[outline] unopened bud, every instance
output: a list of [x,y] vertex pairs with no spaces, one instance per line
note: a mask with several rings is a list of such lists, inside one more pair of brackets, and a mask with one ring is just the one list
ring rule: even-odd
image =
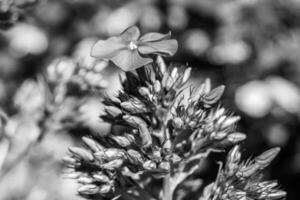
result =
[[127,137],[123,136],[111,136],[111,137],[116,143],[122,147],[128,147],[131,143],[131,142]]
[[228,134],[224,131],[219,131],[221,132],[215,132],[217,133],[213,134],[213,139],[218,140],[223,140],[227,135]]
[[237,145],[232,148],[232,149],[228,154],[227,158],[226,167],[225,167],[227,175],[230,176],[234,175],[237,169],[238,169],[238,165],[240,161],[241,157],[241,154],[239,150],[240,149],[238,145]]
[[106,156],[104,152],[105,151],[99,151],[97,152],[96,152],[93,154],[96,160],[100,162],[101,163],[105,162],[104,161],[105,158],[106,160]]
[[72,172],[70,173],[64,174],[64,176],[63,177],[71,179],[76,179],[80,177],[81,173],[77,172]]
[[158,167],[159,169],[165,172],[169,172],[171,167],[169,162],[166,162],[164,161],[160,163]]
[[130,149],[126,152],[128,153],[128,157],[129,161],[133,164],[140,164],[144,162],[143,156],[137,151],[132,149]]
[[239,143],[240,142],[246,139],[246,135],[244,133],[236,132],[234,133],[232,133],[227,136],[227,140],[233,144]]
[[122,150],[114,148],[108,148],[110,149],[106,149],[104,155],[105,153],[105,159],[109,161],[117,159],[122,159],[120,158],[124,159],[125,158],[125,154]]
[[116,117],[122,114],[122,111],[118,108],[114,106],[106,106],[105,109],[106,112],[113,117]]
[[186,83],[190,77],[191,73],[191,67],[190,67],[186,69],[183,76],[182,80],[182,84]]
[[80,194],[87,195],[97,194],[99,191],[99,187],[97,185],[91,184],[87,184],[89,185],[84,185],[79,188],[78,187],[78,191]]
[[272,161],[278,154],[280,150],[280,149],[278,146],[277,148],[273,148],[266,151],[260,155],[255,158],[255,163],[257,163],[261,168],[262,169],[269,165]]
[[136,100],[134,101],[130,101],[122,102],[121,105],[122,108],[130,112],[137,113],[147,112],[147,107],[140,101]]
[[144,87],[140,87],[138,90],[141,95],[147,99],[151,100],[149,99],[151,99],[151,94],[148,88]]
[[82,137],[83,142],[94,152],[103,151],[104,149],[104,147],[94,140],[90,138],[86,137]]
[[241,119],[240,118],[239,116],[233,116],[235,117],[230,117],[225,120],[222,124],[221,129],[223,129],[228,127],[234,124]]
[[143,163],[143,168],[147,170],[152,170],[156,169],[156,165],[153,161],[149,160],[147,160],[147,161]]
[[152,138],[147,126],[146,122],[145,121],[138,117],[127,115],[123,116],[124,117],[122,118],[132,126],[136,128],[138,128],[140,137],[141,137],[142,145],[145,148],[149,147],[152,143]]
[[74,158],[69,157],[71,156],[65,156],[63,159],[63,161],[67,164],[71,165],[75,165],[77,162],[78,161]]
[[100,186],[99,187],[99,193],[102,194],[106,194],[111,191],[112,187],[110,184],[104,184]]
[[160,71],[162,74],[165,73],[165,72],[167,68],[165,63],[162,57],[161,56],[157,56],[156,62],[160,70]]
[[220,86],[214,89],[207,94],[203,96],[202,100],[204,103],[209,105],[214,104],[221,98],[224,92],[225,86],[221,85],[223,86]]
[[157,94],[158,93],[161,91],[161,84],[157,79],[154,83],[154,90]]
[[288,194],[284,191],[279,191],[275,192],[269,193],[265,195],[261,195],[260,198],[261,199],[271,199],[269,200],[281,199],[287,195]]
[[80,183],[83,184],[89,184],[93,183],[93,179],[89,177],[80,177],[76,180]]
[[88,151],[80,148],[74,147],[69,147],[69,151],[74,155],[80,159],[82,159],[86,161],[93,161],[94,159],[93,155]]
[[174,67],[171,73],[171,76],[174,80],[178,75],[178,68],[176,67]]
[[115,170],[119,168],[123,165],[123,160],[121,159],[116,159],[101,165],[102,168],[109,170]]
[[94,174],[93,177],[96,181],[103,183],[105,183],[109,182],[110,178],[109,180],[109,177],[103,174],[99,174],[101,173],[97,174]]

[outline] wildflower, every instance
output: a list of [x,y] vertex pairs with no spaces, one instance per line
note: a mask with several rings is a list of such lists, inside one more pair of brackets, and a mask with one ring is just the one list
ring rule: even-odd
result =
[[286,193],[278,188],[278,183],[275,181],[261,181],[262,177],[261,171],[270,164],[272,160],[276,157],[280,150],[279,148],[273,148],[263,153],[252,160],[249,160],[245,162],[240,162],[241,155],[239,146],[235,146],[228,154],[227,161],[225,165],[225,169],[221,169],[219,173],[215,182],[207,186],[200,200],[221,199],[219,200],[242,199],[247,199],[252,200],[256,199],[261,200],[270,200],[285,199]]
[[[228,146],[236,144],[245,139],[245,134],[234,132],[233,127],[240,117],[228,116],[224,108],[217,107],[217,103],[224,91],[224,85],[211,90],[209,80],[202,84],[198,95],[191,94],[187,96],[188,102],[183,102],[180,96],[184,85],[188,80],[191,73],[190,68],[172,66],[167,69],[163,60],[159,57],[156,63],[148,67],[144,67],[135,72],[127,72],[121,83],[123,87],[115,99],[108,99],[104,101],[106,113],[101,118],[112,124],[112,129],[119,127],[117,132],[112,131],[107,135],[103,135],[99,138],[82,138],[87,148],[82,150],[71,148],[71,157],[73,165],[67,165],[84,176],[93,172],[104,174],[110,180],[105,183],[87,182],[89,189],[91,184],[97,185],[97,188],[101,188],[103,184],[110,184],[112,189],[106,193],[101,193],[99,189],[87,190],[85,194],[96,192],[102,196],[108,197],[115,190],[127,191],[132,185],[121,186],[121,180],[112,174],[119,174],[124,180],[129,179],[138,174],[147,174],[160,177],[170,176],[171,172],[175,174],[173,178],[177,177],[176,174],[186,174],[186,165],[194,165],[193,170],[197,168],[197,163],[193,158],[198,157],[203,157],[202,154],[213,149],[223,149]],[[92,174],[87,176],[95,180]],[[129,173],[123,173],[126,168]],[[70,163],[69,158],[66,163]],[[183,175],[179,177],[188,177]]]
[[91,54],[94,57],[101,59],[106,59],[110,60],[124,71],[128,71],[133,70],[146,65],[153,62],[153,59],[148,55],[155,54],[166,56],[171,56],[175,54],[177,50],[177,41],[173,39],[169,39],[171,34],[149,33],[144,35],[140,38],[140,31],[136,26],[132,26],[125,30],[121,35],[116,37],[112,37],[106,40],[100,40],[93,46]]
[[[171,200],[177,187],[181,187],[183,182],[200,168],[199,162],[206,157],[213,151],[224,151],[226,147],[238,144],[246,138],[246,134],[235,131],[235,124],[240,118],[227,112],[219,103],[224,91],[224,86],[212,88],[208,79],[196,90],[190,87],[190,93],[184,93],[184,86],[188,81],[191,74],[191,68],[172,65],[168,68],[161,56],[157,56],[156,62],[152,62],[152,58],[142,56],[153,54],[174,55],[178,43],[169,40],[169,34],[164,35],[156,33],[147,34],[139,38],[140,34],[136,27],[130,27],[118,37],[113,37],[105,41],[100,41],[93,46],[92,55],[99,58],[110,60],[125,71],[125,76],[120,76],[122,88],[114,98],[107,98],[102,102],[106,105],[105,114],[101,116],[104,121],[110,123],[112,127],[109,134],[83,139],[87,148],[69,148],[71,154],[67,162],[72,171],[79,173],[77,180],[85,186],[79,190],[80,194],[89,198],[102,197],[112,199],[123,196],[129,199],[135,199],[142,192],[147,197],[146,188],[158,183],[152,178],[163,178],[162,194],[161,199]],[[281,198],[285,193],[275,187],[274,182],[266,183],[268,190],[260,186],[263,182],[256,177],[274,158],[279,150],[275,148],[259,156],[251,162],[241,163],[240,158],[239,148],[235,147],[228,157],[228,161],[224,170],[221,170],[215,183],[210,184],[204,191],[204,200],[217,199],[225,200],[234,199],[266,199],[271,200]],[[128,70],[140,68],[134,71]]]

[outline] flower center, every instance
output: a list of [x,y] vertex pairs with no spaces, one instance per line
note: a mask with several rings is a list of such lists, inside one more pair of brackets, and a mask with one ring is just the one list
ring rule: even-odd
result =
[[129,46],[130,51],[131,50],[134,50],[138,48],[136,41],[131,41],[128,46]]

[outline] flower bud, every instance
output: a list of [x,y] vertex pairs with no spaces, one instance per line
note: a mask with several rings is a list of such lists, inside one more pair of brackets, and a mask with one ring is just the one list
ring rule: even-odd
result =
[[278,154],[280,150],[280,149],[278,146],[277,148],[273,148],[266,151],[260,155],[255,158],[255,163],[259,165],[261,169],[262,169],[268,166],[272,161]]
[[106,194],[111,191],[112,187],[110,184],[104,184],[100,186],[99,187],[99,193],[103,195]]
[[191,67],[189,67],[185,70],[182,80],[182,84],[186,83],[190,77],[191,73],[191,69],[192,71]]
[[247,178],[255,174],[259,171],[260,168],[259,165],[258,165],[254,163],[255,164],[252,164],[248,166],[243,167],[238,170],[236,174],[237,177],[243,178]]
[[223,140],[227,135],[228,134],[224,131],[219,131],[221,132],[213,132],[216,134],[212,134],[213,138],[213,139],[218,140]]
[[123,102],[121,103],[121,107],[126,110],[133,113],[140,113],[147,112],[147,108],[142,102],[138,100],[133,100],[135,101],[129,101]]
[[158,168],[164,172],[169,172],[171,168],[171,167],[169,162],[164,161],[160,163],[158,167]]
[[154,90],[157,94],[158,93],[161,91],[161,84],[157,79],[154,83]]
[[93,155],[88,151],[80,148],[74,147],[69,147],[69,151],[78,158],[81,159],[85,160],[86,161],[93,161],[94,159]]
[[211,83],[210,79],[207,78],[204,83],[200,85],[199,92],[199,93],[201,96],[205,94],[208,94],[210,92],[211,88]]
[[77,162],[77,160],[76,159],[69,156],[65,156],[63,159],[63,163],[64,162],[67,164],[71,165],[75,165]]
[[162,158],[161,156],[161,152],[157,150],[154,150],[152,155],[151,158],[153,160],[156,162],[160,162]]
[[93,179],[89,177],[80,177],[76,180],[80,183],[83,184],[89,184],[93,183]]
[[271,199],[269,200],[281,199],[287,195],[288,194],[284,191],[275,191],[277,192],[265,193],[261,194],[259,198],[260,199]]
[[162,74],[165,73],[165,72],[167,68],[165,63],[162,57],[158,55],[156,60],[157,66],[158,64],[159,69]]
[[128,153],[128,157],[129,161],[133,164],[137,164],[136,165],[140,164],[144,162],[143,156],[137,151],[132,149],[130,149],[126,152]]
[[202,101],[206,104],[210,105],[214,104],[218,101],[219,101],[222,96],[224,92],[225,86],[220,86],[216,88],[211,91],[207,94],[202,97]]
[[178,68],[176,67],[174,67],[171,73],[171,76],[174,80],[178,75]]
[[223,123],[222,122],[221,129],[224,129],[234,124],[241,119],[240,118],[239,116],[234,116],[232,117],[227,118]]
[[116,143],[122,147],[128,147],[131,143],[131,142],[127,137],[123,136],[111,136],[111,137]]
[[99,187],[97,185],[91,184],[87,184],[89,185],[84,185],[79,188],[78,187],[78,191],[80,194],[87,195],[97,194],[99,191]]
[[240,161],[241,157],[241,154],[239,150],[240,149],[238,145],[234,146],[228,154],[227,158],[227,162],[225,167],[227,175],[230,176],[234,175],[237,169],[238,169],[238,165]]
[[116,117],[122,114],[122,111],[118,108],[114,106],[106,106],[105,109],[106,113],[107,113],[113,117]]
[[101,167],[108,170],[115,170],[119,168],[123,165],[123,160],[121,159],[115,159],[117,160],[113,160],[109,162],[102,164]]
[[152,170],[156,169],[156,165],[153,161],[149,160],[147,160],[147,161],[143,163],[143,168],[147,170]]
[[232,133],[227,136],[227,140],[233,144],[239,143],[240,142],[246,139],[246,135],[244,133],[234,132],[236,133]]
[[122,118],[132,126],[136,128],[138,128],[140,137],[141,137],[142,145],[144,148],[149,147],[152,143],[152,138],[148,129],[147,125],[145,121],[138,117],[127,115],[123,116],[124,117]]
[[104,152],[105,151],[99,151],[97,152],[96,152],[93,154],[96,160],[100,162],[100,164],[103,163],[106,158],[106,156]]
[[94,174],[93,177],[96,181],[103,183],[106,183],[110,181],[109,177],[101,173],[97,173],[99,174]]
[[149,100],[150,100],[152,95],[151,94],[148,88],[144,87],[140,87],[138,90],[139,93],[145,98]]
[[105,155],[105,159],[109,161],[117,159],[123,159],[125,158],[125,154],[122,150],[114,148],[108,148],[110,149],[106,149],[104,153]]
[[77,172],[73,172],[65,174],[64,175],[65,178],[76,179],[80,177],[81,173]]
[[82,137],[83,142],[94,152],[103,151],[104,149],[105,148],[94,140],[90,138],[86,137]]

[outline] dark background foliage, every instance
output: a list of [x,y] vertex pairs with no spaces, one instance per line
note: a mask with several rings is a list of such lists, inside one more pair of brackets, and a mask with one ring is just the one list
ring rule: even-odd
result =
[[[193,68],[192,82],[197,85],[207,77],[211,78],[214,86],[221,84],[227,85],[223,102],[225,106],[241,116],[238,130],[246,133],[248,137],[243,146],[245,156],[257,155],[264,150],[274,146],[280,146],[282,150],[278,157],[266,171],[266,176],[273,179],[278,179],[288,194],[287,199],[295,200],[300,198],[298,188],[300,184],[300,139],[299,135],[300,125],[300,33],[300,0],[138,0],[132,1],[110,0],[17,0],[10,4],[8,0],[0,1],[0,106],[12,116],[16,113],[12,100],[17,89],[27,78],[36,78],[52,60],[62,56],[76,57],[85,55],[89,57],[89,47],[98,39],[118,34],[130,25],[138,25],[144,33],[152,31],[165,33],[172,30],[172,37],[179,41],[179,49],[176,55],[167,61],[185,64]],[[72,182],[59,179],[61,166],[49,160],[59,161],[65,151],[65,147],[76,141],[73,134],[49,136],[31,152],[26,161],[0,182],[0,199],[71,199],[75,192]],[[118,87],[118,69],[114,66],[109,66],[103,71],[105,79],[111,82],[105,92],[112,95]],[[225,154],[211,155],[211,161],[204,165],[202,175],[206,181],[214,179],[218,166],[215,161],[223,158]],[[59,144],[57,149],[53,151],[53,144]],[[27,133],[20,133],[24,138],[29,137]],[[36,181],[25,181],[38,177]]]

